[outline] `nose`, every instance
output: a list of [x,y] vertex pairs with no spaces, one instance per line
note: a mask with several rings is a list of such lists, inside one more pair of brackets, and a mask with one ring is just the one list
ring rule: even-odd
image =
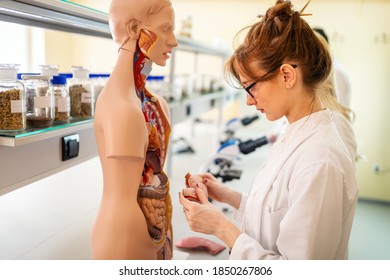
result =
[[179,45],[178,44],[175,34],[172,32],[170,37],[169,38],[167,42],[169,46],[169,47],[174,48],[175,48]]
[[256,102],[256,100],[250,96],[248,95],[250,94],[246,94],[246,104],[247,106],[251,106],[255,104]]

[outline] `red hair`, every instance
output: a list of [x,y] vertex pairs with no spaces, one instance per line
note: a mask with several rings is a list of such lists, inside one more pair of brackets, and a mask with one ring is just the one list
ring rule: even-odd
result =
[[[331,71],[332,65],[331,55],[319,40],[309,25],[302,17],[303,10],[299,12],[294,10],[290,1],[277,0],[275,5],[269,8],[264,16],[261,16],[260,21],[250,26],[244,41],[235,51],[226,64],[225,70],[229,76],[241,84],[240,77],[240,73],[254,80],[258,78],[248,66],[252,62],[256,62],[256,68],[260,68],[267,72],[272,70],[284,63],[292,63],[297,64],[302,73],[304,86],[310,91],[314,92],[320,83],[326,80]],[[277,73],[273,72],[266,79],[272,79]],[[239,31],[239,34],[246,29]]]

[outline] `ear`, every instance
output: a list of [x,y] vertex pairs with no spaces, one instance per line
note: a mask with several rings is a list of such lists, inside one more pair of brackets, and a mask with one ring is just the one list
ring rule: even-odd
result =
[[281,73],[282,71],[283,77],[283,81],[285,85],[286,88],[288,89],[293,87],[296,81],[296,72],[293,66],[289,64],[283,64],[280,68]]
[[127,24],[126,26],[126,30],[128,34],[130,39],[132,40],[136,40],[139,38],[141,27],[141,22],[135,19],[131,19]]

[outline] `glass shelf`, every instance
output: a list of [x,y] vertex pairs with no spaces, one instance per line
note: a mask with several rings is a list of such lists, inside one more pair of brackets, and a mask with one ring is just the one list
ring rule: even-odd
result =
[[70,133],[87,128],[93,128],[93,118],[84,119],[83,120],[77,119],[72,120],[68,123],[64,124],[55,124],[49,127],[45,128],[28,128],[22,131],[14,132],[0,132],[0,146],[6,146],[13,147],[35,142],[45,139],[50,138],[57,136],[63,135],[65,133]]
[[66,1],[40,0],[19,0],[15,1],[11,0],[0,0],[0,20],[8,22],[31,26],[87,35],[111,39],[111,35],[108,24],[108,15],[102,12]]
[[3,137],[20,138],[28,136],[31,136],[36,134],[43,133],[74,126],[77,125],[90,122],[94,120],[91,119],[81,120],[72,120],[68,123],[62,124],[55,124],[49,127],[45,128],[28,128],[22,131],[12,132],[1,132],[0,130],[0,136]]
[[83,4],[78,3],[74,1],[68,0],[60,0],[60,2],[62,2],[72,5],[76,7],[80,7],[80,8],[89,10],[90,11],[100,13],[108,16],[108,14],[98,9],[96,9],[92,7],[83,5]]
[[[55,1],[51,0],[0,0],[0,21],[4,21],[14,23],[43,28],[93,36],[103,38],[112,39],[108,23],[108,14],[93,8],[88,7],[68,0]],[[214,55],[225,57],[229,56],[231,52],[227,50],[222,50],[218,48],[212,47],[188,38],[177,36],[179,47],[173,51],[184,51]]]

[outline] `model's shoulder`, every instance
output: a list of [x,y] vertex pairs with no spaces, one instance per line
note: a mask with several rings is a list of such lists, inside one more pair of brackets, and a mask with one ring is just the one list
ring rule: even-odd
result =
[[164,112],[168,119],[170,118],[170,114],[169,107],[167,100],[161,95],[157,93],[154,93],[150,92],[151,95],[157,100],[160,105],[161,108]]
[[112,119],[131,120],[135,120],[143,118],[142,107],[141,103],[139,99],[126,98],[122,98],[108,99],[99,97],[99,99],[96,105],[95,118]]

